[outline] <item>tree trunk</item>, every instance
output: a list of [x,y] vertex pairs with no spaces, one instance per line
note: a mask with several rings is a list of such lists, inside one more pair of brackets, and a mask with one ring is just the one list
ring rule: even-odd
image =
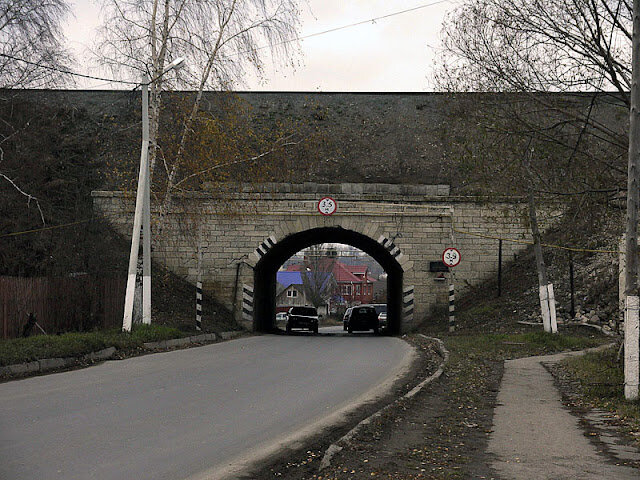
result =
[[533,188],[530,188],[528,198],[529,212],[529,216],[534,244],[534,250],[539,283],[540,286],[547,285],[548,283],[546,268],[542,252],[541,237],[537,220],[537,216]]
[[557,329],[555,305],[555,299],[553,289],[553,285],[549,283],[542,251],[541,238],[537,218],[533,186],[531,185],[529,189],[528,201],[529,207],[529,215],[534,243],[534,250],[536,261],[536,267],[538,275],[539,287],[539,294],[544,331],[552,333],[556,333]]

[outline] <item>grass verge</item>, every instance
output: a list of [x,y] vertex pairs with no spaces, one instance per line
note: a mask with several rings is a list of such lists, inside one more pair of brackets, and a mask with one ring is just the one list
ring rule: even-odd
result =
[[617,349],[613,347],[602,351],[589,353],[579,357],[566,359],[560,365],[569,376],[578,382],[578,389],[583,402],[589,406],[606,410],[614,413],[621,422],[623,431],[635,438],[636,443],[640,448],[640,400],[632,401],[626,400],[624,396],[624,378],[623,363],[618,360]]
[[511,334],[484,334],[460,335],[444,337],[447,344],[456,351],[460,352],[465,355],[478,356],[492,360],[502,360],[554,353],[563,351],[580,350],[600,345],[606,342],[606,338],[593,336],[576,336],[569,333],[552,334],[539,330],[530,332]]
[[60,335],[41,335],[18,339],[0,340],[0,366],[15,364],[49,358],[77,357],[112,346],[122,351],[130,352],[143,347],[143,343],[185,337],[191,334],[175,328],[158,325],[135,325],[131,333],[125,333],[118,329],[79,333],[68,333]]

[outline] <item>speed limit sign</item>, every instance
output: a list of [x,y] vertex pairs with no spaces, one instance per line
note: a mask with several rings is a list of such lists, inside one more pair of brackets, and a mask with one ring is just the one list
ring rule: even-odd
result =
[[461,258],[461,253],[455,248],[451,247],[445,249],[442,255],[442,259],[444,264],[449,267],[453,267],[457,266],[460,262]]

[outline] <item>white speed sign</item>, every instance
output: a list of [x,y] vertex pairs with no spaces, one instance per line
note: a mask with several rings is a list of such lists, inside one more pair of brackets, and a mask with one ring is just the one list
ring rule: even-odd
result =
[[451,247],[445,249],[442,255],[442,259],[444,264],[449,267],[453,267],[457,266],[460,262],[461,258],[461,253],[455,248]]

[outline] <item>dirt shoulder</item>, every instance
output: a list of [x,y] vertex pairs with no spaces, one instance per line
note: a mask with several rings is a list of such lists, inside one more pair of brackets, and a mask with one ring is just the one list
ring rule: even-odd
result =
[[[434,343],[412,335],[408,340],[420,349],[421,359],[389,396],[362,408],[358,416],[353,416],[348,423],[321,433],[298,450],[284,452],[279,458],[246,476],[250,478],[318,479],[347,478],[359,479],[376,477],[389,478],[454,478],[448,472],[459,472],[462,479],[466,471],[490,473],[482,455],[491,423],[493,405],[502,373],[502,363],[490,360],[478,363],[470,360],[449,364],[440,378],[411,398],[395,401],[414,386],[433,373],[441,361]],[[359,430],[339,453],[334,455],[328,468],[318,471],[327,447],[340,438],[360,420],[367,417],[389,403],[393,404]],[[468,382],[470,373],[481,382]]]
[[[466,334],[442,337],[451,356],[442,376],[411,398],[397,401],[357,432],[343,448],[332,457],[330,467],[320,470],[322,459],[328,446],[339,439],[357,422],[402,395],[403,388],[399,388],[382,402],[364,407],[360,418],[352,418],[350,423],[322,433],[295,451],[289,450],[270,463],[251,473],[245,478],[260,479],[274,478],[314,480],[380,478],[395,479],[407,479],[498,478],[490,467],[491,459],[485,452],[492,427],[494,407],[503,372],[504,360],[564,350],[585,348],[606,341],[593,335],[577,336],[552,336],[533,332],[505,335],[492,335]],[[424,367],[417,367],[403,382],[405,392],[410,384],[415,385],[425,378]]]

